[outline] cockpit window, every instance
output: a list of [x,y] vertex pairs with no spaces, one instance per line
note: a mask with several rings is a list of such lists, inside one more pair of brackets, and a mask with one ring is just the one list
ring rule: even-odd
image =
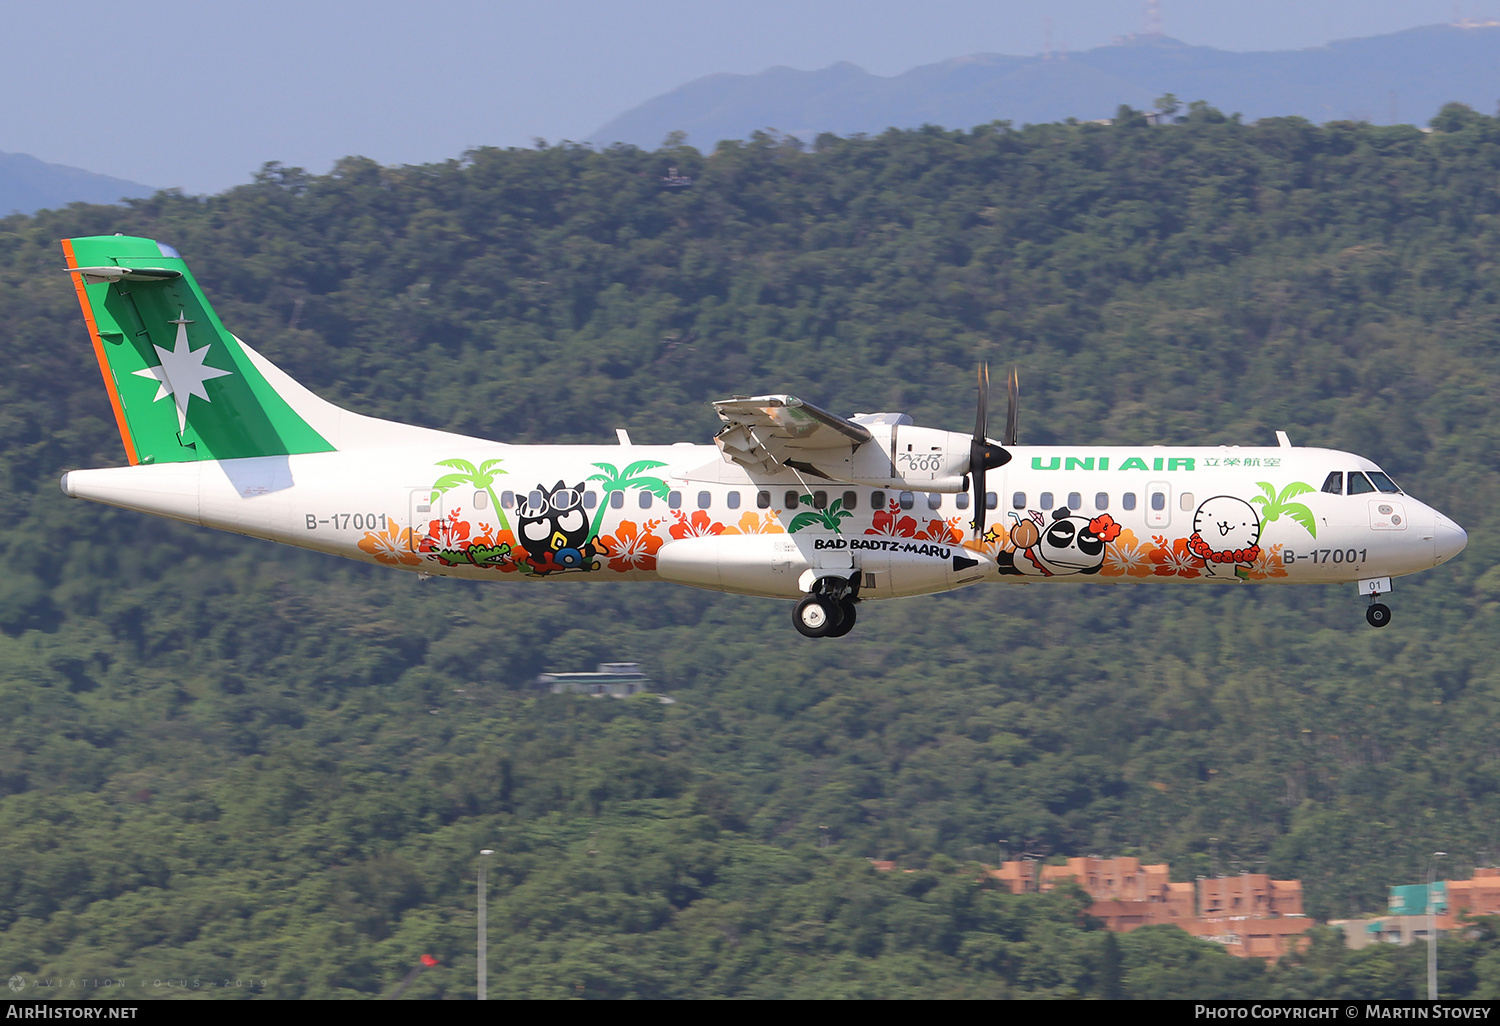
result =
[[1343,473],[1335,471],[1330,473],[1325,480],[1321,489],[1322,492],[1337,495],[1343,495]]
[[1378,471],[1372,471],[1367,473],[1371,480],[1379,491],[1387,493],[1400,493],[1399,487],[1395,485],[1391,478],[1382,472]]
[[1356,495],[1375,491],[1374,487],[1363,472],[1348,472],[1348,495]]

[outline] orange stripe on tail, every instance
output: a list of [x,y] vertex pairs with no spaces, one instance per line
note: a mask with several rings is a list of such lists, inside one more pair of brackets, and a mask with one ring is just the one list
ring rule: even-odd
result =
[[[139,461],[117,391],[113,375],[108,363],[103,344],[86,290],[82,275],[69,274],[73,280],[84,318],[92,340],[95,353],[130,465],[136,465]],[[61,243],[69,270],[78,266],[70,239],[63,239]]]

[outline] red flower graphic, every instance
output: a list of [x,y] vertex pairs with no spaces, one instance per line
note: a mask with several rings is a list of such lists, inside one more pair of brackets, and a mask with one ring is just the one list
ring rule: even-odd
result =
[[441,550],[460,550],[468,540],[470,532],[470,523],[459,520],[460,509],[455,509],[447,518],[430,521],[427,533],[422,539],[419,545],[419,551],[427,554]]
[[916,520],[909,516],[902,516],[899,504],[892,499],[888,510],[878,511],[872,517],[872,527],[863,532],[867,535],[912,538],[916,537],[917,525]]
[[1120,525],[1113,520],[1112,516],[1106,513],[1093,518],[1090,522],[1090,530],[1103,541],[1107,543],[1115,540],[1120,534],[1122,529]]

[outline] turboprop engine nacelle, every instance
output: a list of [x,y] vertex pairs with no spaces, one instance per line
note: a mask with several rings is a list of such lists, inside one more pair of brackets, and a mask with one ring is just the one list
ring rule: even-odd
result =
[[834,478],[873,487],[901,488],[932,492],[955,493],[965,491],[965,478],[969,471],[971,435],[917,426],[905,415],[878,414],[857,416],[850,420],[869,429],[872,438],[836,462],[812,461],[814,466]]

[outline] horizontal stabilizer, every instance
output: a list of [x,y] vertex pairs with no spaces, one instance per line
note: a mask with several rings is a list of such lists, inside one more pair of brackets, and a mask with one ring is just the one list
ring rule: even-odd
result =
[[88,267],[68,268],[69,273],[81,275],[85,284],[116,283],[127,281],[134,283],[163,282],[181,278],[183,272],[166,268],[140,268],[117,266]]

